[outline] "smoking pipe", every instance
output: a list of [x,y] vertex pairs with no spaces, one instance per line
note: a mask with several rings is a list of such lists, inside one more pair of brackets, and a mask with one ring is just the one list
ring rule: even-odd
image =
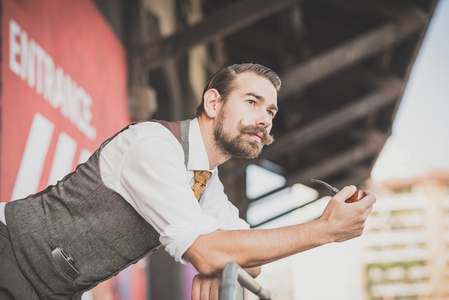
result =
[[[359,201],[361,199],[366,196],[366,192],[362,190],[357,189],[355,193],[349,198],[345,200],[346,203],[350,203]],[[340,190],[325,182],[320,180],[315,179],[311,179],[312,182],[318,183],[324,186],[330,190],[334,195],[339,192],[340,192]]]

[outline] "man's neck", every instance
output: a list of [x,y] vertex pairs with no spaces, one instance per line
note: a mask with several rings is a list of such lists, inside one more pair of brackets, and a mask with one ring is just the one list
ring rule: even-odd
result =
[[208,156],[209,161],[210,169],[214,168],[230,159],[230,156],[223,154],[221,150],[217,146],[216,142],[214,138],[214,129],[215,127],[214,120],[209,118],[203,114],[202,116],[198,117],[198,121],[205,148]]

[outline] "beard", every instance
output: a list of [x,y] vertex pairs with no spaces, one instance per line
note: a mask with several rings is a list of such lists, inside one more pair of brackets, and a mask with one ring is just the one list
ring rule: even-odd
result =
[[[266,129],[262,127],[254,125],[243,125],[241,120],[238,124],[238,128],[239,134],[235,137],[231,137],[231,134],[225,130],[225,118],[221,112],[218,117],[217,126],[214,131],[214,139],[219,149],[226,155],[236,158],[254,159],[261,153],[263,146],[271,144],[274,140],[273,136],[269,135]],[[250,135],[256,135],[260,132],[262,132],[263,136],[260,142],[253,139]]]

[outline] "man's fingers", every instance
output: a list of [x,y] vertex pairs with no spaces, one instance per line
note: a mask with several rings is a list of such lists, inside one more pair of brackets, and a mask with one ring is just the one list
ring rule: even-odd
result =
[[369,208],[365,210],[364,215],[363,215],[365,219],[368,217],[371,212],[373,208],[373,205],[369,206],[371,207],[367,207]]
[[198,274],[194,277],[192,285],[192,289],[191,298],[193,300],[218,300],[219,294],[219,289],[221,281],[220,277],[214,276],[206,276]]
[[194,277],[192,285],[191,295],[191,299],[194,300],[199,300],[200,298],[201,289],[201,285],[199,284],[198,283],[199,278],[198,280],[198,275]]
[[338,193],[334,196],[334,199],[340,202],[344,202],[345,200],[349,198],[355,193],[357,189],[354,185],[350,185],[345,187]]
[[201,298],[199,299],[203,300],[203,299],[205,300],[209,300],[210,298],[209,299],[210,285],[208,284],[206,284],[201,287]]
[[377,200],[375,195],[370,193],[366,192],[367,193],[367,197],[366,195],[363,199],[368,198],[365,201],[369,203],[371,207],[376,201]]
[[366,192],[365,192],[367,195],[358,201],[352,204],[360,205],[358,206],[362,207],[364,211],[365,210],[369,209],[371,207],[370,212],[372,208],[372,207],[376,201],[376,196],[373,194]]
[[219,295],[219,291],[221,280],[220,278],[216,277],[215,277],[210,287],[210,300],[218,300]]

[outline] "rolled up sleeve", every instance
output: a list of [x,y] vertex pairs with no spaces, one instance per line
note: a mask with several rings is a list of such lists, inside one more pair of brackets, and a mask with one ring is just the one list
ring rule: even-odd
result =
[[193,219],[187,222],[181,222],[168,225],[162,233],[160,238],[161,244],[165,246],[165,250],[177,261],[185,264],[189,262],[182,258],[184,254],[200,235],[207,234],[222,228],[223,224],[211,216],[203,215],[197,219]]

